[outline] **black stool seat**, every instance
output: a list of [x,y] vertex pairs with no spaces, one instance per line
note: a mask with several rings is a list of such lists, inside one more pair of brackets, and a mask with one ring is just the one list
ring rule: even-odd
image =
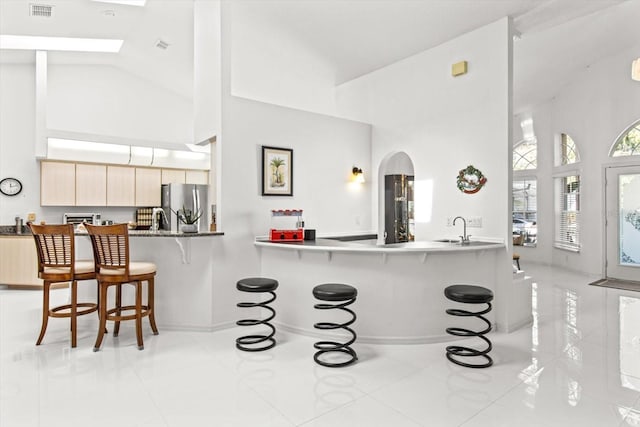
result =
[[[452,327],[446,328],[446,332],[451,335],[461,337],[477,337],[486,344],[486,348],[482,350],[460,345],[451,345],[446,347],[446,356],[448,360],[461,366],[473,368],[486,368],[493,365],[493,360],[488,354],[492,349],[492,342],[484,336],[491,331],[492,327],[491,322],[483,315],[490,312],[492,307],[491,302],[494,296],[492,291],[486,288],[475,285],[466,285],[461,284],[448,286],[444,289],[444,293],[447,299],[460,303],[475,304],[486,304],[486,309],[474,312],[458,308],[446,309],[446,313],[453,316],[470,317],[475,317],[484,322],[486,326],[484,330],[476,331],[459,327]],[[484,358],[485,363],[469,363],[459,360],[467,357],[479,357]]]
[[272,348],[277,344],[274,336],[277,329],[269,322],[275,318],[276,311],[268,305],[276,299],[275,291],[278,287],[278,281],[274,279],[258,277],[240,279],[236,284],[237,290],[244,292],[255,293],[268,293],[271,297],[266,300],[257,302],[239,302],[236,307],[245,308],[258,308],[267,310],[270,315],[264,319],[241,319],[235,323],[239,326],[264,326],[270,329],[265,333],[253,334],[240,337],[236,339],[236,346],[239,350],[253,352],[263,351]]
[[451,285],[444,289],[445,296],[450,300],[462,303],[487,303],[493,300],[493,292],[486,288],[474,285]]
[[278,281],[274,279],[259,277],[252,278],[245,278],[238,281],[236,286],[238,290],[246,292],[264,292],[273,291],[278,288]]
[[345,284],[329,283],[316,286],[313,290],[313,294],[316,299],[327,301],[341,301],[356,298],[357,294],[357,290],[355,287]]
[[[314,348],[318,350],[314,355],[314,359],[318,364],[328,367],[342,367],[347,366],[353,363],[357,360],[357,355],[351,346],[356,340],[356,333],[350,326],[356,321],[356,313],[347,307],[356,301],[357,291],[355,287],[346,284],[332,283],[326,283],[314,287],[312,292],[315,298],[321,301],[328,301],[332,303],[318,303],[314,305],[314,309],[325,310],[340,310],[350,315],[351,319],[343,323],[327,322],[319,322],[314,324],[314,328],[322,330],[341,330],[351,334],[351,339],[343,343],[327,340],[314,343]],[[324,355],[332,353],[342,353],[346,355],[347,359],[341,362],[330,361]]]

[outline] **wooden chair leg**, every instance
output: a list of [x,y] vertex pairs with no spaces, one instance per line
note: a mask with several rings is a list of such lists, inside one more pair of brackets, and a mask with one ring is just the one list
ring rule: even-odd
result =
[[100,285],[99,308],[99,314],[100,324],[98,329],[98,333],[94,347],[93,351],[95,352],[99,350],[103,339],[106,328],[107,308],[107,295],[108,285]]
[[[100,293],[100,283],[96,281],[96,293],[97,297],[96,297],[98,308],[97,313],[99,317],[99,323],[100,321],[100,300],[101,302]],[[104,333],[108,333],[108,330],[105,326]]]
[[156,324],[155,318],[154,295],[154,278],[152,277],[147,281],[148,287],[147,303],[149,311],[149,319],[152,330],[155,336],[159,334]]
[[144,349],[142,334],[142,281],[137,281],[135,285],[136,290],[135,305],[135,312],[136,332],[137,342],[139,351]]
[[71,311],[70,315],[71,319],[71,347],[74,348],[77,346],[77,281],[73,280],[71,284]]
[[46,330],[48,322],[49,314],[49,299],[50,283],[45,281],[43,284],[43,299],[42,320],[41,329],[39,337],[37,340],[36,345],[40,345],[44,337]]
[[[115,314],[118,318],[121,316],[122,298],[122,284],[117,284],[116,289],[116,298],[115,296],[116,304],[116,309]],[[116,337],[118,336],[120,327],[120,320],[115,320],[114,331],[113,336]]]

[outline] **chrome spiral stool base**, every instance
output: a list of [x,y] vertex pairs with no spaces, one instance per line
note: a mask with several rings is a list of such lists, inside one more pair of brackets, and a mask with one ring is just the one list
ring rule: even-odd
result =
[[264,325],[270,329],[270,333],[266,334],[253,334],[240,337],[236,339],[236,348],[243,351],[254,352],[263,351],[272,348],[276,345],[276,341],[274,337],[276,328],[269,322],[275,318],[276,312],[273,308],[268,305],[276,299],[275,291],[278,286],[278,281],[273,279],[257,277],[255,278],[245,278],[238,281],[236,286],[239,291],[254,293],[269,293],[272,297],[266,301],[260,302],[241,302],[236,305],[242,308],[251,308],[256,307],[263,308],[271,312],[270,316],[263,320],[253,319],[241,319],[235,323],[240,326],[249,326]]
[[[342,284],[331,284],[322,284],[314,287],[313,294],[316,299],[323,301],[337,302],[337,304],[318,303],[314,305],[314,309],[325,310],[329,310],[336,309],[344,311],[350,314],[352,318],[346,322],[341,324],[330,322],[319,322],[314,324],[314,328],[322,330],[331,330],[342,329],[349,332],[352,336],[350,340],[344,343],[332,341],[319,341],[314,344],[314,348],[318,350],[314,355],[315,362],[322,366],[331,367],[342,367],[347,366],[353,363],[357,360],[357,353],[350,347],[356,340],[356,332],[348,326],[353,324],[357,318],[355,312],[346,307],[356,302],[357,290],[353,286]],[[321,359],[322,355],[334,352],[346,353],[349,356],[347,360],[342,362],[329,362]]]
[[[483,350],[478,350],[473,348],[457,345],[446,346],[446,356],[448,360],[461,366],[473,368],[486,368],[493,365],[493,360],[488,354],[492,349],[492,342],[484,335],[491,331],[492,327],[490,321],[482,315],[491,312],[492,306],[490,302],[494,299],[492,291],[483,287],[471,285],[453,285],[445,288],[444,293],[447,299],[460,303],[477,304],[486,304],[487,308],[481,311],[473,312],[461,309],[447,309],[446,313],[453,316],[474,317],[478,318],[485,322],[487,326],[483,331],[473,331],[468,329],[456,327],[446,328],[446,332],[451,335],[463,337],[478,337],[486,343],[487,347]],[[486,363],[467,363],[455,358],[463,358],[466,357],[482,357],[486,359]]]

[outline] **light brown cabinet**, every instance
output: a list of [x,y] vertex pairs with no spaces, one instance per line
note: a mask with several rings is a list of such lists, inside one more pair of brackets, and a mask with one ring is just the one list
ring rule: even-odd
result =
[[160,206],[161,202],[161,169],[143,168],[135,168],[135,206],[144,206],[148,207],[155,206]]
[[185,176],[185,170],[175,169],[162,169],[162,178],[161,183],[163,184],[178,183],[182,184],[186,183]]
[[87,164],[76,164],[75,179],[75,191],[76,193],[75,206],[105,206],[107,203],[107,169],[105,165]]
[[38,267],[37,254],[32,236],[13,237],[15,236],[2,236],[0,239],[0,284],[13,285],[36,285],[42,286],[42,280],[38,278],[37,271]]
[[160,206],[161,200],[161,184],[172,183],[208,184],[208,172],[203,170],[165,169],[156,168],[97,164],[48,161],[41,161],[41,206],[138,206],[145,207]]
[[186,170],[186,183],[191,184],[208,184],[208,178],[209,172],[202,170]]
[[107,206],[135,206],[135,168],[124,166],[107,166]]
[[74,163],[42,161],[41,164],[41,206],[75,206],[75,187],[76,183],[75,172],[76,165]]

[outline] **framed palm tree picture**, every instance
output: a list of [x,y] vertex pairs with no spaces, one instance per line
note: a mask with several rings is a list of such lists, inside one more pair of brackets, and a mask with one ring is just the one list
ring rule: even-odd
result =
[[262,146],[262,195],[275,196],[293,196],[293,149]]

